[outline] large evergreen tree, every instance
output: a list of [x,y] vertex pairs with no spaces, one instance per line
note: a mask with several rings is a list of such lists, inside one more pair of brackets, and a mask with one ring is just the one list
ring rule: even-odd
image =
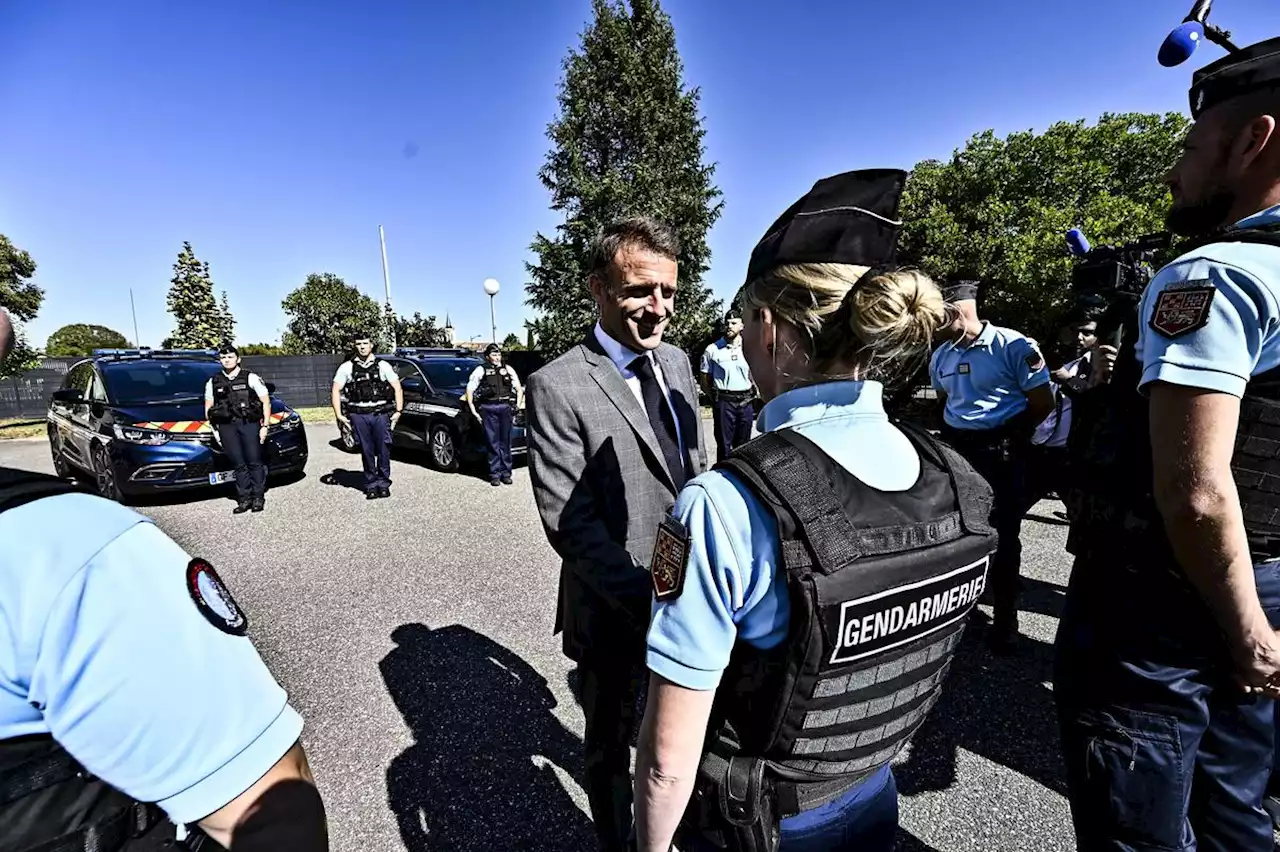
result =
[[532,280],[526,284],[528,303],[540,313],[532,325],[539,350],[555,356],[580,340],[597,312],[587,285],[591,241],[602,227],[620,216],[648,214],[666,221],[678,231],[682,244],[675,318],[664,339],[686,348],[709,334],[720,307],[701,280],[711,257],[706,236],[722,211],[721,192],[712,184],[714,165],[704,164],[698,89],[686,90],[672,22],[656,0],[623,0],[592,0],[594,20],[583,33],[580,49],[567,56],[559,93],[560,115],[547,130],[553,146],[538,176],[552,194],[552,208],[566,215],[554,238],[538,233],[531,246],[539,260],[526,266]]
[[175,317],[175,331],[163,342],[164,347],[202,349],[216,348],[229,338],[223,336],[234,331],[234,323],[226,309],[225,293],[221,308],[216,300],[208,264],[199,260],[195,255],[190,242],[185,242],[173,268],[174,272],[167,298],[168,311]]
[[41,306],[44,296],[43,290],[29,280],[34,275],[36,264],[27,252],[16,247],[4,235],[0,233],[0,307],[7,309],[15,325],[16,345],[7,360],[0,367],[0,376],[18,375],[36,366],[38,362],[38,355],[29,345],[20,324],[34,320]]

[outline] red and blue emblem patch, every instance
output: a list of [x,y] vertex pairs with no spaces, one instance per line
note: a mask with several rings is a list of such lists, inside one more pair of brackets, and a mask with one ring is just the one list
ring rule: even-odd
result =
[[1149,322],[1151,328],[1164,336],[1172,338],[1198,330],[1207,324],[1210,314],[1210,309],[1216,288],[1206,279],[1185,282],[1186,286],[1165,290],[1157,296]]

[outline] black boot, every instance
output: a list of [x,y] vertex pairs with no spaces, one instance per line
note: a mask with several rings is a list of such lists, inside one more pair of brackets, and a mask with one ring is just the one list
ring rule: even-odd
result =
[[265,505],[264,496],[258,496],[253,498],[251,505],[251,511],[256,513],[264,510]]
[[239,500],[235,509],[233,509],[233,514],[241,514],[247,511],[251,508],[251,501]]

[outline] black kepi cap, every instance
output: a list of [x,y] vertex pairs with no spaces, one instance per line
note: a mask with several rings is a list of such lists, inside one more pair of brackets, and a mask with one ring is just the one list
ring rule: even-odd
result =
[[1194,73],[1189,95],[1192,119],[1198,118],[1204,111],[1221,102],[1258,90],[1280,87],[1280,38],[1272,38],[1233,52],[1202,68]]
[[942,288],[944,298],[947,303],[954,303],[960,301],[972,300],[976,301],[980,282],[972,280],[957,280],[946,284]]
[[898,235],[903,222],[896,218],[907,173],[897,169],[868,169],[847,172],[819,180],[808,193],[796,202],[774,222],[752,252],[746,278],[748,284],[773,268],[792,263],[839,263],[883,268],[893,263]]
[[502,349],[497,343],[492,343],[487,345],[484,351],[485,357],[495,352],[501,353]]

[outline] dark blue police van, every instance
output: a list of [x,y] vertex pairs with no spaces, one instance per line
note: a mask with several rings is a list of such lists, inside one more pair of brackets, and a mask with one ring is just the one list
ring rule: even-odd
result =
[[[100,495],[115,500],[176,490],[214,486],[235,481],[234,466],[220,448],[214,428],[205,419],[204,390],[206,381],[221,369],[216,350],[155,350],[143,349],[94,350],[93,355],[72,365],[60,388],[53,395],[47,415],[49,441],[55,472],[62,477],[91,476]],[[269,477],[302,473],[309,455],[306,434],[300,416],[274,395],[274,385],[266,383],[271,395],[272,416],[263,453]]]
[[[468,380],[473,370],[485,362],[468,349],[404,347],[395,350],[395,355],[377,355],[393,368],[400,380],[404,396],[404,410],[392,436],[394,446],[425,450],[431,467],[444,471],[456,471],[464,464],[479,464],[487,458],[483,426],[471,414],[463,398]],[[512,457],[526,454],[525,412],[519,409],[513,418]],[[348,451],[358,451],[358,438],[353,431],[339,425],[341,443]]]

